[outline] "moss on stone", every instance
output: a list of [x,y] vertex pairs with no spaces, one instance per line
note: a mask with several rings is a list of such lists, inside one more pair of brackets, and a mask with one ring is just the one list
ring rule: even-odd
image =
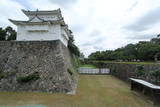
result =
[[20,83],[25,83],[35,80],[39,79],[40,77],[38,73],[35,73],[31,74],[27,76],[22,76],[17,78],[17,81]]

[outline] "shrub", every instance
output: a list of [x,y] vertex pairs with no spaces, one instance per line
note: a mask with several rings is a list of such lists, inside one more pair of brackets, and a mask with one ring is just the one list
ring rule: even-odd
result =
[[140,77],[145,75],[145,72],[143,70],[139,70],[135,72],[136,74],[136,76]]
[[0,69],[0,80],[6,77],[7,77],[7,73],[4,73],[2,69]]
[[160,70],[154,70],[156,71],[151,71],[151,75],[155,78],[155,82],[158,83],[160,80]]
[[5,76],[3,73],[0,73],[0,80],[6,77]]
[[69,50],[74,54],[77,56],[80,56],[80,52],[78,47],[76,46],[74,42],[74,38],[73,37],[69,37],[68,46]]
[[144,66],[142,65],[138,65],[137,64],[135,73],[137,77],[141,77],[145,75],[144,68]]
[[142,65],[138,65],[136,66],[137,70],[144,70],[144,66]]
[[69,69],[67,69],[67,72],[71,75],[73,75],[73,70]]
[[26,83],[31,81],[36,80],[40,78],[39,74],[37,72],[32,74],[31,74],[27,76],[18,77],[17,80],[19,83]]

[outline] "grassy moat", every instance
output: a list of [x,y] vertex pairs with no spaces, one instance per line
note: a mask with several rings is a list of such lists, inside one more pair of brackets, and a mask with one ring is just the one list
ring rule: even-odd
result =
[[[92,76],[88,75],[81,75],[78,84],[77,92],[76,95],[57,94],[41,93],[24,92],[20,93],[10,92],[0,92],[0,107],[153,107],[153,106],[147,99],[142,96],[131,91],[129,85],[122,81],[112,76],[108,75],[96,75]],[[34,106],[19,106],[21,105],[36,105]]]

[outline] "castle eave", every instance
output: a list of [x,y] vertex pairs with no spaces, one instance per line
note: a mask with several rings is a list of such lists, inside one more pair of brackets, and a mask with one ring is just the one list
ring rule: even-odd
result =
[[40,10],[34,11],[27,11],[23,9],[22,8],[22,12],[27,15],[31,15],[40,14],[56,14],[61,13],[61,10],[60,9],[48,11],[38,11]]
[[48,21],[36,22],[24,21],[20,21],[9,19],[9,21],[16,25],[35,25],[48,24],[56,24],[65,25],[65,22],[62,20],[52,21]]
[[27,16],[34,15],[42,15],[53,14],[57,14],[60,20],[62,18],[61,11],[60,9],[48,11],[38,11],[40,10],[34,11],[27,11],[23,9],[22,8],[22,12]]

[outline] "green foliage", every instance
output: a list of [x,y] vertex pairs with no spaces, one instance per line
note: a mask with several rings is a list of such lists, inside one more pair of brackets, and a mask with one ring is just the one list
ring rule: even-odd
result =
[[5,40],[6,33],[5,30],[4,31],[1,27],[0,30],[0,41]]
[[151,41],[152,43],[160,45],[160,34],[156,36],[158,37],[156,38],[151,39]]
[[141,77],[145,75],[145,71],[141,70],[137,70],[135,73],[137,77]]
[[137,45],[137,49],[138,57],[137,56],[138,59],[147,61],[150,60],[154,60],[155,55],[160,52],[160,46],[156,44],[150,43],[152,42],[149,42],[145,43],[140,43]]
[[160,53],[157,53],[155,56],[156,59],[157,57],[157,60],[160,60]]
[[140,71],[144,70],[144,66],[142,65],[137,65],[136,68],[139,72]]
[[36,80],[40,78],[39,74],[37,72],[32,74],[31,74],[27,76],[18,77],[17,80],[19,83],[25,83]]
[[156,84],[158,82],[160,82],[160,70],[158,69],[159,70],[151,71],[151,74],[155,79]]
[[88,61],[88,63],[93,63],[93,64],[97,62],[102,62],[106,64],[130,64],[143,65],[160,65],[158,63],[152,62],[127,62],[129,61],[125,62],[126,61],[121,62],[113,61]]
[[6,76],[2,69],[0,67],[0,80],[6,77]]
[[96,68],[96,66],[89,64],[83,64],[85,65],[81,65],[80,67],[85,68]]
[[98,62],[94,63],[97,68],[103,68],[105,64],[104,62]]
[[[112,51],[113,50],[99,51],[95,52],[90,54],[88,58],[90,60],[97,60],[101,61],[105,60],[112,61],[114,60],[119,61],[135,61],[139,60],[142,61],[154,61],[155,59],[155,55],[160,55],[157,53],[160,53],[160,38],[158,37],[156,38],[155,38],[148,42],[145,41],[137,43],[138,44],[129,44],[124,47],[120,48],[117,49]],[[158,57],[159,59],[159,56]]]
[[72,70],[68,68],[67,71],[70,75],[73,75],[73,70]]
[[6,35],[6,40],[16,40],[16,36],[17,34],[15,30],[13,30],[13,28],[9,26],[6,28],[5,27]]
[[7,78],[8,77],[8,73],[2,72],[0,72],[0,80],[4,78]]
[[73,37],[69,37],[68,46],[69,50],[74,54],[77,56],[80,56],[80,52],[78,47],[75,45]]
[[0,73],[0,80],[6,77],[5,76],[3,73]]
[[142,65],[138,65],[137,64],[135,73],[137,77],[143,77],[145,75],[144,66]]
[[17,34],[15,30],[13,30],[13,28],[9,26],[4,29],[0,28],[0,41],[11,40],[16,40],[16,36]]

